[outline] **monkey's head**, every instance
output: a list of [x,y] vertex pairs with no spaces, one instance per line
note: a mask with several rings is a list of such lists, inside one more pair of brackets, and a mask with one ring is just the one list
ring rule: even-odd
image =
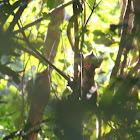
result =
[[85,57],[84,62],[84,68],[86,72],[93,73],[96,68],[99,68],[102,62],[102,60],[97,57],[93,52],[93,51]]

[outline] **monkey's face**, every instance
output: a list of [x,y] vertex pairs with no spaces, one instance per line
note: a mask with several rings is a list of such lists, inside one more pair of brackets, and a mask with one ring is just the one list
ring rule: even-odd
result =
[[88,72],[93,72],[95,69],[100,67],[102,60],[98,59],[93,53],[92,51],[91,54],[87,55],[84,60],[84,69]]

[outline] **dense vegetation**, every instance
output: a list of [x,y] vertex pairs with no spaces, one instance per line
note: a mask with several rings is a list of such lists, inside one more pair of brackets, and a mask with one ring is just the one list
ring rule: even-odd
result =
[[[73,140],[93,140],[97,139],[106,140],[138,140],[140,137],[140,41],[140,9],[138,0],[107,0],[103,1],[93,0],[85,0],[82,2],[78,0],[73,1],[65,0],[4,0],[0,2],[0,139],[26,139]],[[87,94],[91,87],[92,82],[97,84],[98,90],[93,92],[98,93],[98,98],[92,94]],[[96,59],[91,61],[86,61],[85,56],[90,56],[93,51],[96,55]],[[96,71],[85,72],[86,66],[91,66]],[[85,92],[90,99],[86,99],[80,94]],[[89,76],[88,82],[83,78],[87,74]]]

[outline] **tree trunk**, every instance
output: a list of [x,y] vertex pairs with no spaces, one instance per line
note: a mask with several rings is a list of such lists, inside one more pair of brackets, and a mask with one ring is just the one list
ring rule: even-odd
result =
[[[49,101],[50,91],[50,75],[49,66],[44,72],[37,74],[37,78],[36,78],[32,94],[32,96],[29,115],[27,123],[27,127],[25,129],[25,135],[23,138],[23,140],[37,140],[38,133],[40,129],[40,124],[42,120],[46,105],[47,105]],[[56,55],[59,42],[60,38],[60,32],[59,27],[63,20],[64,16],[64,10],[61,10],[55,15],[51,18],[51,21],[48,27],[47,36],[46,34],[45,40],[44,47],[46,50],[46,57],[52,64],[54,61],[54,59]],[[60,0],[60,3],[63,3],[63,0]],[[57,6],[59,5],[55,5],[55,7]]]

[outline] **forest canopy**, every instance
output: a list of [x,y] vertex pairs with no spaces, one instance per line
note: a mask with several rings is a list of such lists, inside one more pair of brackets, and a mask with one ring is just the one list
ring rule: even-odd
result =
[[8,140],[12,139],[16,140],[20,139],[25,140],[76,140],[122,140],[126,139],[133,140],[138,140],[140,137],[140,41],[140,13],[139,0],[60,0],[4,0],[0,2],[0,139]]

